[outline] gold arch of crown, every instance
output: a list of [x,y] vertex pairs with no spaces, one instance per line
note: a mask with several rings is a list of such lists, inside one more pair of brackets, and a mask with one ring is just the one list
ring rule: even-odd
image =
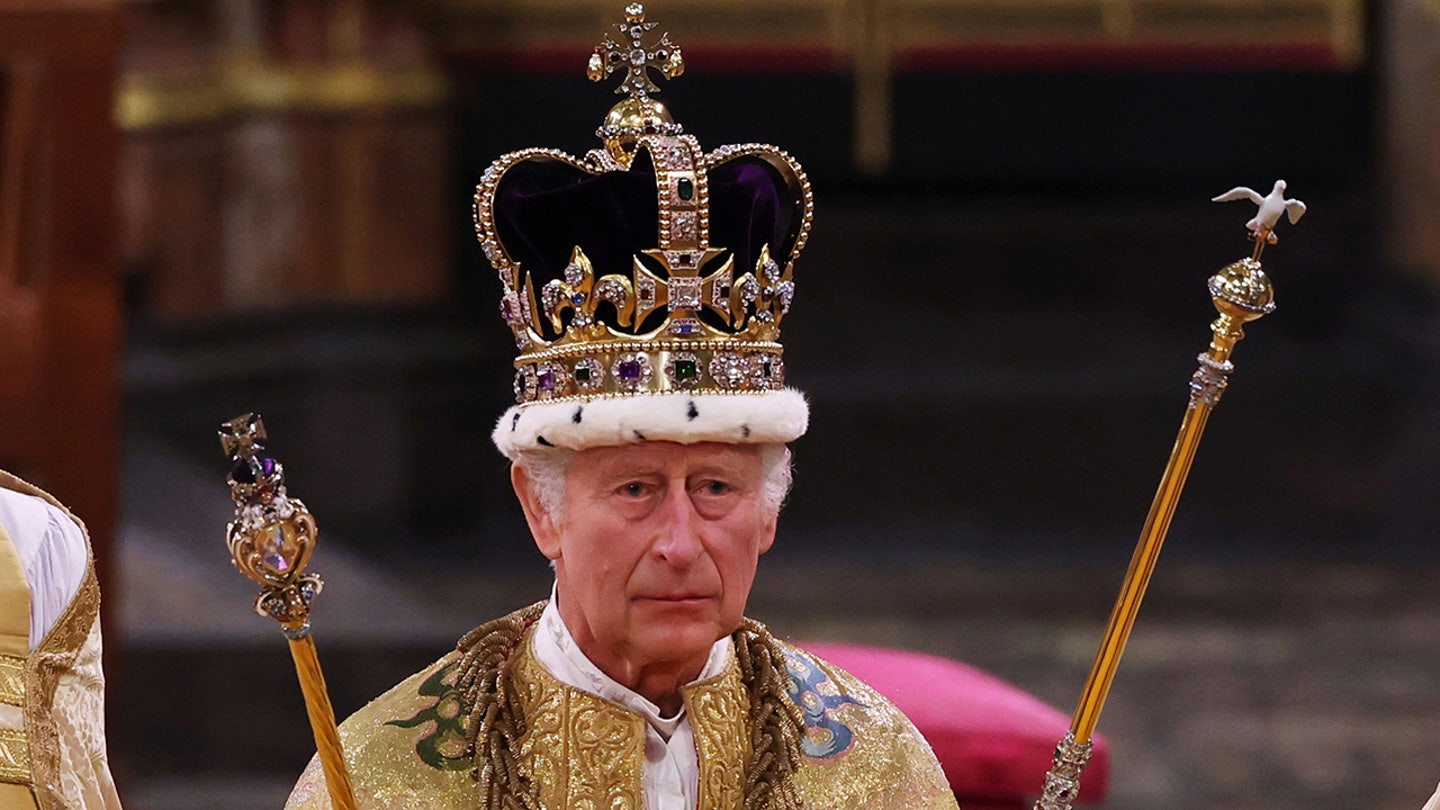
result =
[[[811,228],[813,201],[809,179],[794,158],[776,147],[754,143],[723,146],[706,155],[693,136],[668,132],[602,132],[607,148],[590,150],[582,159],[556,149],[532,148],[503,155],[486,170],[475,191],[474,210],[477,238],[503,285],[500,313],[513,332],[517,347],[515,391],[518,402],[593,398],[673,391],[741,393],[774,390],[783,386],[784,368],[778,329],[794,298],[793,262],[803,250]],[[658,245],[632,257],[630,272],[599,275],[581,248],[574,247],[562,278],[548,281],[536,295],[532,278],[504,249],[495,224],[495,195],[504,173],[526,161],[558,161],[591,174],[629,170],[617,161],[614,138],[625,138],[628,150],[647,149],[654,165],[659,213]],[[785,179],[792,198],[801,202],[801,217],[794,247],[786,257],[772,256],[769,244],[761,248],[754,268],[737,268],[727,247],[710,245],[708,172],[716,166],[747,155],[765,161]],[[619,91],[642,97],[656,90],[643,71],[661,65],[636,58]],[[655,312],[665,313],[659,327],[639,332]],[[627,23],[643,22],[643,8],[627,8]],[[678,61],[678,50],[663,36],[661,42]],[[699,316],[708,311],[719,328]],[[546,323],[556,339],[546,339]]]

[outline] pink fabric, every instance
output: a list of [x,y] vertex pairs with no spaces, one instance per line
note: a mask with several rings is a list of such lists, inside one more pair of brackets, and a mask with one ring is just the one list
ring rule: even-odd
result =
[[[913,721],[932,747],[962,808],[1026,808],[1040,792],[1055,746],[1068,730],[1070,717],[1009,683],[963,663],[925,654],[850,644],[800,642],[796,645],[855,675],[889,699]],[[1096,803],[1103,799],[1108,786],[1109,757],[1107,743],[1097,735],[1091,761],[1083,776],[1079,802]]]

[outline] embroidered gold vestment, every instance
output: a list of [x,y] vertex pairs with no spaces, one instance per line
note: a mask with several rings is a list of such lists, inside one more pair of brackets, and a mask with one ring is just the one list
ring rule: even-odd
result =
[[[956,803],[931,749],[907,718],[886,699],[843,670],[782,642],[790,698],[804,716],[803,761],[792,782],[804,808],[893,810],[954,810]],[[350,717],[339,729],[361,810],[484,810],[467,751],[461,698],[454,686],[459,655],[454,652],[404,681]],[[525,716],[518,757],[546,810],[643,810],[642,773],[646,728],[644,718],[628,709],[558,680],[533,656],[531,626],[509,665]],[[708,810],[740,810],[744,805],[745,764],[750,754],[750,699],[734,659],[721,675],[685,686],[684,703],[693,729],[699,764],[699,807]],[[324,810],[330,806],[319,761],[311,761],[287,803],[287,810]]]
[[[99,592],[92,557],[88,558],[81,586],[63,614],[36,649],[29,651],[30,603],[29,587],[14,545],[4,527],[0,525],[0,810],[120,810],[120,805],[107,764],[104,731],[104,680],[101,665],[101,636],[99,618]],[[0,471],[0,486],[20,493],[37,496],[70,514],[48,494],[9,474]]]

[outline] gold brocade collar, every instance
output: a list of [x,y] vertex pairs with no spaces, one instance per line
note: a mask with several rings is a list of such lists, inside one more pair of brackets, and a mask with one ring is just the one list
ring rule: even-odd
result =
[[[513,687],[523,708],[525,730],[521,736],[519,758],[544,807],[567,810],[590,807],[612,810],[644,810],[642,783],[646,729],[645,718],[625,707],[560,681],[535,658],[529,633],[512,663]],[[734,658],[719,676],[684,686],[684,705],[693,731],[699,768],[699,806],[711,810],[737,810],[743,807],[746,764],[751,756],[749,696]]]

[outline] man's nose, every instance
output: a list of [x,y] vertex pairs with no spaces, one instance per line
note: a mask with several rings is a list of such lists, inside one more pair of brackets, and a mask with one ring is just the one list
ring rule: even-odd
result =
[[654,551],[657,556],[673,565],[686,565],[693,561],[703,549],[699,536],[699,516],[684,486],[672,488],[667,494],[661,513],[663,525],[659,527]]

